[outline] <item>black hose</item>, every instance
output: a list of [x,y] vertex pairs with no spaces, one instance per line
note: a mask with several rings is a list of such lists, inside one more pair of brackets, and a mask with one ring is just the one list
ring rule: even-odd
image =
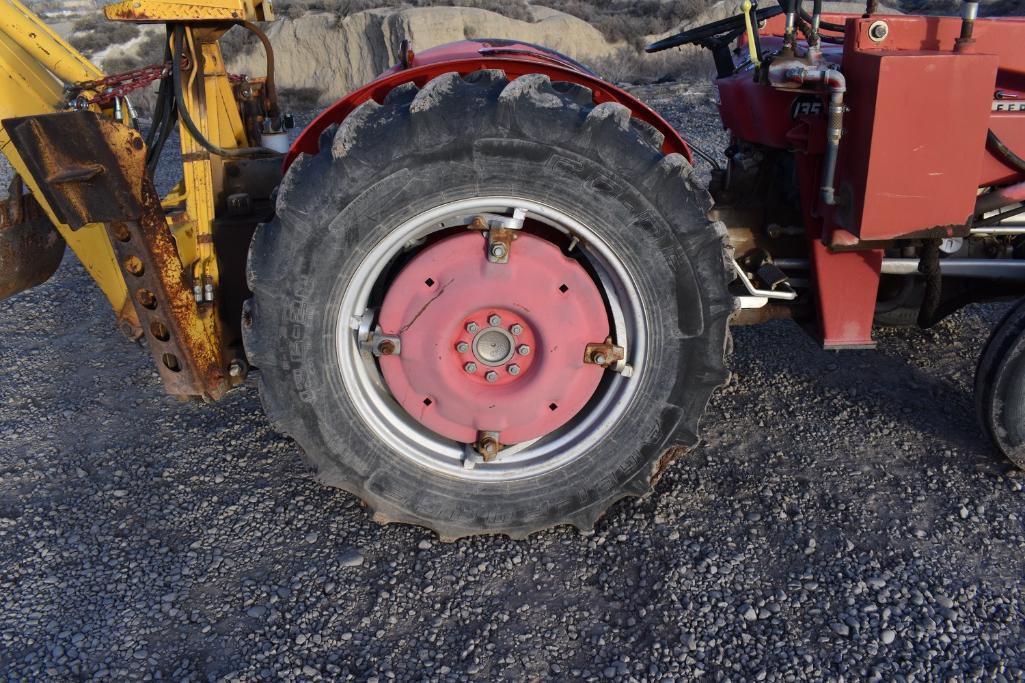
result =
[[154,146],[149,149],[146,166],[151,176],[155,174],[158,163],[164,147],[170,135],[175,128],[177,117],[177,107],[175,102],[168,90],[167,101],[165,104],[165,112],[159,134],[156,139]]
[[987,147],[992,152],[1006,164],[1020,172],[1025,173],[1025,159],[1020,157],[1003,143],[991,129],[987,134]]
[[[172,68],[172,79],[174,87],[174,94],[181,123],[198,144],[212,154],[223,157],[258,157],[281,156],[279,152],[260,147],[225,149],[210,142],[199,130],[192,118],[183,95],[181,67],[181,57],[184,46],[184,27],[177,25],[174,29]],[[200,68],[195,63],[192,68]]]
[[262,44],[265,51],[266,60],[265,95],[268,117],[273,121],[277,121],[281,115],[278,103],[278,96],[275,83],[275,59],[273,47],[265,33],[256,25],[248,21],[244,21],[239,24],[247,30],[256,35]]
[[[151,122],[145,141],[147,150],[145,164],[147,170],[150,175],[154,175],[165,144],[176,124],[176,108],[173,96],[171,80],[169,76],[165,76],[161,81],[158,91]],[[171,60],[171,50],[169,42],[165,45],[164,64]]]
[[937,322],[936,314],[942,298],[942,273],[940,263],[940,248],[942,241],[938,239],[926,240],[921,253],[919,271],[925,276],[925,290],[917,321],[919,326],[924,329],[931,327]]
[[722,170],[720,163],[710,153],[703,149],[688,141],[687,145],[694,153],[712,166],[715,170]]
[[[168,81],[166,77],[161,79],[159,87],[152,117],[152,123],[145,140],[146,145],[148,149],[152,149],[153,143],[156,138],[157,129],[164,117],[164,108],[166,100]],[[171,50],[169,40],[165,38],[164,53],[163,63],[166,64],[171,60]]]
[[[824,21],[820,21],[820,30],[825,30],[840,33],[845,33],[846,30],[844,25]],[[807,23],[811,23],[812,19],[799,3],[797,11],[801,19]],[[777,0],[777,4],[786,12],[787,8],[787,0]]]
[[[818,45],[820,41],[819,36],[821,22],[822,4],[822,0],[814,0],[813,5],[813,11],[811,23],[811,35],[807,36],[810,44],[814,45]],[[815,21],[816,17],[818,20],[818,26]]]

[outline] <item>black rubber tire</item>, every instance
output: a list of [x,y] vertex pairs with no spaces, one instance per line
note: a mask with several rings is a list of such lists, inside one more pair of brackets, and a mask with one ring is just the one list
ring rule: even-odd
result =
[[[261,396],[272,424],[298,441],[322,481],[358,495],[382,522],[414,523],[434,529],[445,540],[479,533],[503,533],[518,538],[561,523],[588,530],[610,505],[624,496],[645,494],[670,458],[661,459],[671,445],[693,446],[698,440],[698,423],[713,390],[728,380],[723,358],[734,301],[726,289],[725,228],[704,217],[711,201],[682,155],[662,155],[660,133],[633,120],[625,106],[609,103],[596,106],[587,88],[531,74],[509,82],[502,71],[481,71],[465,77],[446,73],[419,89],[411,84],[392,91],[383,104],[365,103],[324,140],[320,154],[302,157],[289,169],[280,189],[275,222],[260,227],[249,250],[249,285],[254,294],[244,315],[246,351],[260,371]],[[652,320],[650,362],[631,407],[600,446],[547,475],[492,484],[455,480],[417,466],[378,441],[352,404],[337,370],[334,333],[339,301],[357,265],[392,226],[446,202],[483,195],[521,196],[551,205],[587,223],[617,250],[637,284],[646,318]]]
[[982,353],[976,373],[975,386],[976,403],[980,421],[996,448],[1019,468],[1025,469],[1025,299],[1014,306],[993,331]]
[[885,327],[908,328],[918,326],[918,318],[925,292],[924,280],[914,276],[883,276],[887,277],[901,277],[900,287],[894,296],[877,302],[874,318],[874,324]]

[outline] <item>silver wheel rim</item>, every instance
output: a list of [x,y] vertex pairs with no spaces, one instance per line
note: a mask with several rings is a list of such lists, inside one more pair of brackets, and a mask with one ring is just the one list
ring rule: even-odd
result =
[[[645,318],[633,278],[611,247],[590,228],[557,208],[520,198],[495,196],[474,198],[446,204],[417,215],[388,233],[364,258],[345,289],[339,309],[335,348],[343,387],[363,422],[386,446],[416,466],[466,481],[509,481],[544,475],[569,464],[591,450],[613,430],[630,406],[645,372],[647,345]],[[564,427],[536,440],[507,447],[491,462],[481,463],[472,446],[445,439],[417,422],[392,398],[375,360],[359,337],[366,333],[371,293],[389,264],[402,251],[432,233],[470,222],[465,217],[485,213],[513,218],[514,212],[552,227],[574,240],[593,270],[611,313],[610,325],[616,345],[626,348],[627,372],[608,371],[590,403]]]

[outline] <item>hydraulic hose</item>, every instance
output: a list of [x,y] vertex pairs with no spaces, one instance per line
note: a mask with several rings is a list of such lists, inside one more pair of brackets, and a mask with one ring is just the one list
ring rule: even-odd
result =
[[814,0],[813,5],[813,10],[810,33],[807,35],[809,46],[816,47],[820,44],[820,40],[819,36],[822,10],[822,0]]
[[[819,20],[819,29],[843,34],[846,30],[844,25]],[[809,24],[813,24],[813,17],[809,16],[802,6],[798,6],[796,11],[802,20]],[[777,0],[777,4],[786,12],[787,6],[787,0]]]
[[927,329],[937,322],[937,312],[942,299],[942,271],[940,261],[940,250],[941,240],[935,239],[925,241],[921,254],[919,270],[925,277],[925,290],[923,300],[919,310],[917,322],[920,327]]
[[[184,27],[179,25],[174,28],[173,39],[172,78],[174,90],[174,97],[177,105],[180,121],[189,133],[198,144],[212,154],[217,156],[234,158],[245,157],[256,157],[279,156],[281,153],[262,147],[236,148],[226,149],[212,143],[205,137],[196,125],[189,111],[183,94],[181,64],[181,57],[184,46]],[[192,68],[198,68],[197,64]]]
[[821,83],[829,88],[830,98],[828,109],[827,138],[821,174],[820,195],[822,204],[832,206],[836,204],[834,183],[839,144],[842,138],[845,107],[844,100],[846,85],[844,76],[839,70],[833,69],[807,68],[797,67],[786,70],[785,77],[789,82],[798,84],[813,83]]
[[962,23],[959,37],[955,40],[955,52],[962,52],[971,50],[975,41],[973,37],[974,23],[978,14],[979,3],[971,0],[966,0],[962,5]]
[[989,130],[987,134],[987,147],[992,152],[1006,164],[1010,167],[1020,172],[1025,173],[1025,159],[1020,157],[1003,143],[993,131]]
[[266,58],[265,97],[267,104],[267,114],[271,121],[277,121],[280,117],[280,111],[278,101],[278,95],[275,83],[275,57],[273,47],[266,34],[256,25],[248,21],[243,21],[240,25],[252,33],[259,39],[263,46]]

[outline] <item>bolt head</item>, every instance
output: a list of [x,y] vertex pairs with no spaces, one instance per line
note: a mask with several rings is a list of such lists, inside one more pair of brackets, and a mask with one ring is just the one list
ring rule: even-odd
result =
[[469,362],[464,365],[464,370],[468,373],[472,374],[477,371],[477,367],[476,363]]
[[498,373],[494,371],[490,371],[485,375],[485,379],[490,383],[495,383],[498,379]]
[[395,343],[390,340],[382,340],[378,346],[378,350],[380,354],[386,356],[392,355],[396,352],[396,347]]
[[475,322],[471,322],[467,324],[465,329],[470,333],[476,333],[479,329],[479,325]]
[[531,351],[530,347],[525,344],[519,346],[517,350],[520,355],[525,356],[529,355]]
[[507,370],[509,374],[515,376],[520,373],[520,368],[517,364],[513,364],[508,366]]
[[601,354],[595,354],[593,358],[594,363],[598,365],[604,365],[606,361],[605,355]]
[[236,362],[232,362],[229,367],[229,375],[232,377],[238,377],[242,375],[242,367],[240,363]]
[[460,353],[466,353],[469,349],[469,344],[466,342],[459,342],[456,346],[457,351]]
[[500,325],[501,321],[501,317],[496,314],[491,314],[488,319],[488,323],[492,326],[496,326]]
[[522,334],[523,330],[522,326],[518,324],[513,324],[510,328],[510,332],[514,335],[518,335]]
[[490,251],[492,257],[497,258],[502,258],[506,256],[506,248],[502,243],[497,243],[492,245]]

